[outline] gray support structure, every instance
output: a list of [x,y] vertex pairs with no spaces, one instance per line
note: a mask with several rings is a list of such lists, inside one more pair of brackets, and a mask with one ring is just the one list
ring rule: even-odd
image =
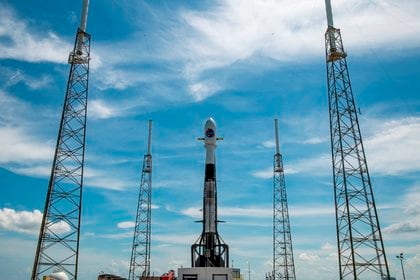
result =
[[372,188],[365,155],[354,98],[352,91],[345,53],[339,29],[329,26],[325,34],[326,60],[331,141],[334,189],[338,249],[340,280],[349,279],[389,279],[389,271]]
[[[71,64],[67,87],[55,152],[40,232],[31,279],[40,280],[45,276],[57,271],[65,272],[70,280],[77,280],[78,266],[79,242],[83,179],[87,105],[90,50],[90,36],[79,28],[77,33],[73,51],[70,53],[69,62]],[[80,52],[76,51],[79,45],[81,47]]]
[[139,196],[137,210],[132,249],[128,280],[135,280],[142,279],[150,276],[150,259],[151,231],[151,207],[152,185],[152,166],[151,143],[152,122],[150,119],[149,123],[148,146],[148,151],[144,158],[139,192]]
[[279,147],[278,126],[278,122],[276,118],[275,121],[276,152],[274,156],[273,197],[273,274],[271,278],[273,280],[296,280],[292,245],[290,225],[287,200],[286,190],[282,157]]

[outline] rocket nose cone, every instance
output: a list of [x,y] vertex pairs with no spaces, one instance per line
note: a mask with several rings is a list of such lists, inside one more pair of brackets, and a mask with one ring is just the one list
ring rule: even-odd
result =
[[211,125],[211,126],[215,127],[216,125],[216,124],[213,118],[209,117],[211,118],[208,118],[205,125],[206,127]]
[[206,140],[212,140],[216,138],[216,124],[213,118],[209,118],[206,122],[204,128],[204,132]]

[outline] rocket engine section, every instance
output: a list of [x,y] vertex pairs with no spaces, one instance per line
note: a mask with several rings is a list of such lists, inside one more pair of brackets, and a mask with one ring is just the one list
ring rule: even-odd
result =
[[217,225],[219,221],[217,219],[217,195],[216,180],[215,157],[216,142],[223,139],[216,137],[216,125],[213,119],[209,118],[206,122],[204,128],[204,138],[197,138],[200,140],[204,140],[204,146],[206,150],[205,173],[203,199],[203,221],[199,221],[203,223],[203,230],[196,243],[191,246],[192,255],[192,267],[228,267],[229,263],[228,245],[224,243],[217,230]]

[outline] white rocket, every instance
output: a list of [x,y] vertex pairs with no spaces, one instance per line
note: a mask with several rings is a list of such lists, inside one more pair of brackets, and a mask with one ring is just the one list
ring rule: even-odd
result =
[[216,181],[215,158],[216,141],[219,140],[216,136],[216,126],[215,121],[210,117],[206,122],[204,128],[204,146],[206,150],[205,173],[204,185],[203,214],[204,232],[210,233],[217,233],[217,208]]
[[217,140],[222,140],[222,138],[218,138],[216,132],[216,123],[212,118],[208,118],[204,126],[204,137],[198,139],[204,141],[204,145],[206,152],[204,186],[203,199],[203,231],[199,239],[196,243],[192,245],[192,257],[193,255],[192,265],[199,267],[223,267],[228,266],[228,245],[223,242],[218,233],[217,228],[217,201],[216,175],[215,160],[215,152]]

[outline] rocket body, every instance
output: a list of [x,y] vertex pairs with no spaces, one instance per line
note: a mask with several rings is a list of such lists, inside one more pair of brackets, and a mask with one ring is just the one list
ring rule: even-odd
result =
[[216,206],[217,204],[216,187],[215,160],[216,139],[216,125],[213,119],[209,118],[206,122],[204,128],[204,146],[206,150],[205,173],[204,185],[203,208],[203,232],[208,233],[215,233],[217,230],[217,215]]
[[211,118],[209,118],[204,125],[204,137],[198,139],[200,140],[204,140],[204,147],[206,151],[203,202],[203,217],[202,221],[203,225],[203,230],[200,237],[192,247],[192,267],[228,267],[229,262],[228,249],[228,245],[224,243],[218,233],[217,226],[218,222],[217,215],[217,194],[216,179],[215,156],[216,142],[221,138],[217,138],[215,121]]

